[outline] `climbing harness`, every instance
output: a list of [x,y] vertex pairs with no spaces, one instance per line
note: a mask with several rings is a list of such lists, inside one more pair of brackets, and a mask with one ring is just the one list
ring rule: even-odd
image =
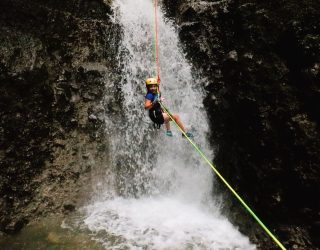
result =
[[[275,236],[264,224],[252,210],[244,201],[238,194],[224,178],[213,164],[200,149],[181,128],[176,122],[168,110],[163,104],[162,102],[158,102],[164,112],[167,114],[181,132],[200,155],[208,164],[212,168],[215,173],[239,201],[243,206],[251,215],[264,230],[282,250],[287,250],[283,245]],[[159,59],[158,36],[158,29],[157,12],[157,8],[158,0],[154,0],[154,25],[155,33],[154,37],[155,37],[154,43],[155,49],[155,57],[156,71],[158,85],[160,82],[160,68]]]
[[164,118],[163,116],[161,107],[160,102],[158,102],[154,104],[152,108],[151,107],[149,111],[149,115],[150,119],[154,122],[154,127],[158,129],[160,129],[161,125],[164,124]]

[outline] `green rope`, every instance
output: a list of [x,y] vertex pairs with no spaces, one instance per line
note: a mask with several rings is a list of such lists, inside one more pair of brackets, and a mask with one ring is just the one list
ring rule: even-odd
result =
[[219,172],[212,162],[211,162],[195,143],[190,139],[187,135],[176,122],[171,115],[166,107],[160,102],[159,102],[162,108],[167,114],[186,138],[201,156],[210,166],[216,174],[228,188],[235,196],[245,208],[252,216],[265,231],[274,241],[282,250],[286,250],[286,249],[282,244],[275,236],[264,224],[252,210],[237,193],[224,178]]

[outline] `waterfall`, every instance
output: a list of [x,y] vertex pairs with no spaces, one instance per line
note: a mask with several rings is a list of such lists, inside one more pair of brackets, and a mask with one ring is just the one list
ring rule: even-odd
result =
[[[111,145],[109,150],[110,162],[106,163],[106,182],[96,184],[103,186],[102,190],[86,208],[85,224],[94,234],[95,239],[99,241],[108,249],[256,249],[250,243],[247,237],[243,236],[229,221],[220,214],[219,207],[220,199],[213,197],[213,173],[172,122],[173,137],[165,137],[164,128],[156,130],[143,107],[144,97],[146,91],[144,82],[146,78],[155,76],[153,7],[152,0],[115,0],[113,4],[115,22],[119,23],[123,29],[122,43],[119,55],[119,66],[122,72],[121,80],[115,84],[121,95],[121,111],[117,114],[106,117],[106,126]],[[192,130],[195,136],[194,140],[209,158],[214,158],[207,139],[209,128],[203,104],[205,93],[202,86],[205,80],[198,76],[191,68],[179,46],[178,36],[172,24],[165,20],[159,8],[159,34],[161,89],[162,96],[165,97],[165,104],[171,112],[179,114],[187,130]],[[110,95],[114,90],[105,94]]]

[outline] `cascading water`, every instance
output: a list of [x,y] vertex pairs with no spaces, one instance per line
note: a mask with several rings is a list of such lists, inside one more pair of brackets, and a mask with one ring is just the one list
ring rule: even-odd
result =
[[[155,75],[153,11],[152,0],[115,0],[114,4],[115,22],[119,22],[124,30],[120,55],[123,79],[117,84],[122,96],[122,106],[121,119],[112,116],[106,118],[107,127],[112,144],[108,174],[108,182],[103,185],[105,191],[96,196],[94,202],[87,207],[87,215],[85,223],[91,231],[96,233],[95,238],[101,242],[109,249],[251,249],[255,249],[248,239],[239,233],[228,221],[219,214],[218,199],[212,198],[213,182],[212,172],[172,123],[173,138],[166,137],[163,130],[155,130],[143,107],[145,90],[144,79]],[[159,10],[159,36],[161,75],[161,93],[166,98],[165,103],[171,112],[179,114],[186,127],[194,131],[195,141],[210,158],[212,154],[206,138],[209,129],[202,103],[204,96],[200,79],[193,75],[190,67],[179,48],[177,34],[170,24],[164,22],[164,18]]]

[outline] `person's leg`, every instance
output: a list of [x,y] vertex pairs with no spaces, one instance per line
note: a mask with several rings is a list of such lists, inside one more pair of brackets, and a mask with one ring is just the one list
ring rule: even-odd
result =
[[165,126],[167,131],[170,131],[171,130],[170,121],[171,120],[169,116],[165,113],[161,114],[163,115],[164,121]]
[[172,116],[175,121],[184,132],[185,132],[185,130],[184,125],[183,125],[181,120],[179,116],[180,115],[174,114],[172,114]]
[[162,115],[163,115],[165,127],[166,127],[166,135],[170,137],[174,136],[173,135],[170,128],[170,118],[167,114],[163,113]]
[[[179,116],[180,115],[175,114],[171,114],[171,116],[174,120],[185,133],[185,129],[183,125]],[[171,118],[167,115],[169,114],[163,113],[163,117],[164,117],[165,124],[170,122]],[[170,129],[170,125],[169,123],[169,127]],[[167,128],[167,125],[166,126]]]
[[164,123],[167,131],[171,130],[170,123],[168,119],[166,122],[166,118]]
[[[193,134],[190,132],[186,132],[186,131],[183,125],[179,116],[180,115],[175,114],[171,114],[171,116],[174,120],[179,126],[183,131],[182,136],[186,136],[190,138],[193,138]],[[171,119],[168,115],[169,114],[163,113],[163,117],[164,117],[165,124],[167,123],[169,124],[169,128],[170,128],[170,124],[168,123],[172,120]],[[172,136],[172,134],[170,130],[169,130],[171,135],[169,136]]]

